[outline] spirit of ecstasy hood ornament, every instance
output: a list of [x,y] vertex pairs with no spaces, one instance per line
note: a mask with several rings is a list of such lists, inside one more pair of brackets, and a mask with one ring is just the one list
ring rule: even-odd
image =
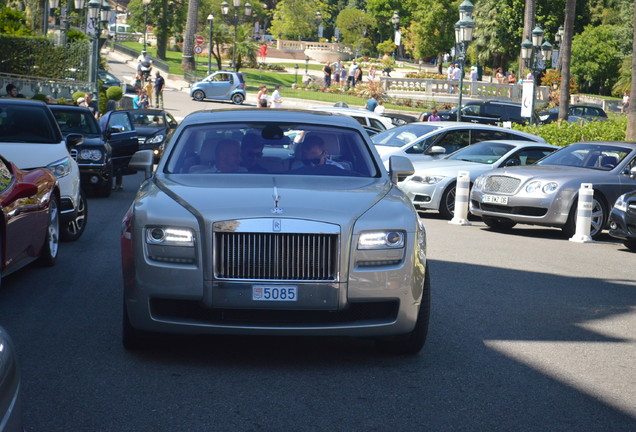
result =
[[282,197],[278,194],[278,190],[276,185],[276,181],[273,177],[273,194],[272,196],[274,200],[275,205],[276,206],[270,209],[270,210],[272,214],[281,214],[284,212],[283,208],[279,207],[279,201],[280,201]]

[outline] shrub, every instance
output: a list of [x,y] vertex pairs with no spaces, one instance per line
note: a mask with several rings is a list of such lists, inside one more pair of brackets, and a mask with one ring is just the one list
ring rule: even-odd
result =
[[120,101],[123,96],[123,90],[118,86],[110,86],[106,91],[106,96],[107,100],[111,100]]
[[61,105],[67,105],[68,103],[67,99],[62,97],[58,98],[58,104]]
[[36,94],[31,98],[34,100],[45,101],[46,97],[46,95],[39,93],[37,94]]
[[565,146],[575,142],[584,141],[624,141],[627,124],[627,116],[620,116],[610,115],[609,121],[595,121],[579,123],[571,123],[564,121],[555,122],[544,125],[513,125],[514,129],[530,133],[541,137],[551,144],[561,146]]
[[77,104],[77,100],[81,97],[85,97],[84,96],[86,92],[82,91],[76,91],[78,92],[74,92],[71,97],[74,104]]

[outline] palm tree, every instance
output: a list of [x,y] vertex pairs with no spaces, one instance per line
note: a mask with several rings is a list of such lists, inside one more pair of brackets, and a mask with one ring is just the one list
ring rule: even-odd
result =
[[188,13],[184,38],[182,61],[181,68],[187,71],[191,71],[196,69],[194,57],[194,39],[197,26],[198,12],[200,0],[189,0]]
[[242,67],[244,59],[251,62],[256,62],[256,54],[259,48],[259,44],[250,37],[251,33],[251,29],[250,25],[242,25],[237,28],[236,51],[237,66],[236,68],[237,72]]
[[576,0],[566,0],[566,10],[564,30],[560,52],[560,56],[559,61],[561,65],[561,81],[559,99],[559,114],[558,118],[561,120],[567,120],[568,116],[571,70],[570,72],[572,40],[575,14],[576,14]]
[[[631,141],[636,140],[636,111],[633,107],[631,102],[632,96],[636,95],[636,55],[632,55],[632,79],[630,95],[630,104],[628,108],[628,121],[626,133],[626,139]],[[633,40],[633,53],[636,49],[636,31]],[[636,2],[634,8],[634,23],[636,26]]]

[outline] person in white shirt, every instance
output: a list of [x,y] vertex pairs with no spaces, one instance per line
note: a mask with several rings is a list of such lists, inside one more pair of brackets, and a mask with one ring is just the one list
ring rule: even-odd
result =
[[276,85],[271,97],[271,107],[274,108],[281,108],[282,106],[282,99],[280,93],[280,85]]
[[385,111],[385,107],[383,106],[383,102],[382,100],[378,100],[378,103],[374,110],[374,113],[381,114],[383,114]]

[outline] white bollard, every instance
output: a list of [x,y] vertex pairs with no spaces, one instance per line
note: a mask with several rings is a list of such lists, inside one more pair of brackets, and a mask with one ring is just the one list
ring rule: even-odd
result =
[[591,220],[593,205],[593,198],[594,194],[593,185],[589,183],[582,183],[579,190],[576,224],[576,230],[574,236],[568,240],[579,243],[587,243],[593,241],[590,235],[591,227]]
[[455,200],[454,215],[452,219],[449,223],[450,224],[465,226],[470,225],[470,223],[467,218],[468,214],[468,208],[470,188],[470,173],[466,171],[459,171],[456,184],[456,191]]

